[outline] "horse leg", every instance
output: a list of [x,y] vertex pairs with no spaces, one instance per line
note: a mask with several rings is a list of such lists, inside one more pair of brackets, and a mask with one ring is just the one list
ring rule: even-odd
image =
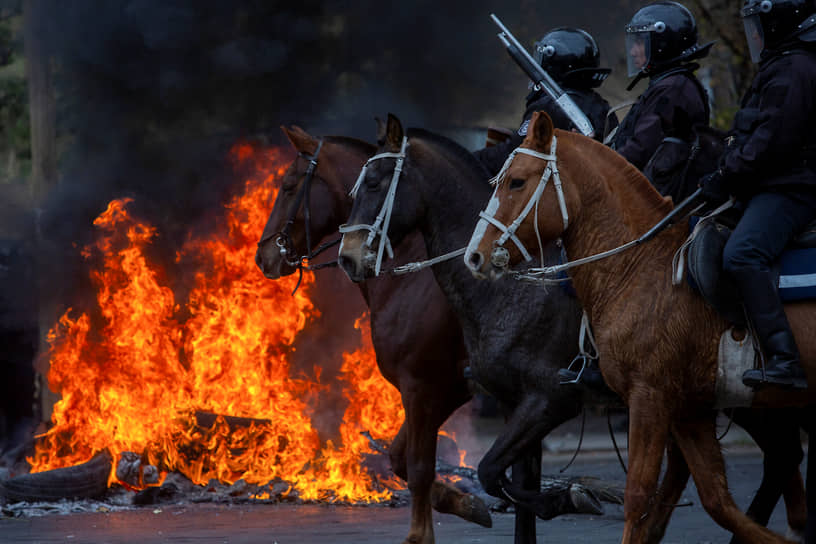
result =
[[478,466],[478,473],[480,482],[487,493],[498,498],[507,499],[502,489],[505,482],[505,472],[513,463],[528,451],[535,451],[530,449],[534,444],[538,443],[557,426],[580,414],[580,404],[576,401],[561,402],[555,398],[548,399],[543,396],[527,395],[514,409],[507,420],[503,431],[483,457]]
[[[561,399],[552,394],[549,399],[543,395],[529,395],[523,398],[508,418],[503,431],[497,438],[479,463],[478,472],[480,482],[487,493],[498,498],[507,499],[504,488],[506,483],[506,469],[528,452],[535,452],[535,447],[540,447],[541,440],[554,428],[580,413],[580,402],[571,398]],[[536,485],[540,488],[540,480]]]
[[399,467],[404,475],[394,472],[399,476],[406,479],[411,496],[411,529],[404,543],[419,544],[433,544],[434,540],[431,506],[435,502],[439,511],[460,515],[466,519],[470,516],[483,522],[485,516],[489,519],[487,508],[482,501],[435,480],[436,450],[438,429],[454,410],[463,404],[470,397],[463,383],[461,387],[432,388],[426,383],[403,387],[402,396],[406,417],[403,427],[395,440],[398,447],[405,443],[403,460],[397,459],[393,466]]
[[687,484],[690,475],[688,467],[682,453],[671,435],[667,440],[666,455],[667,460],[666,471],[648,515],[644,518],[641,530],[644,536],[644,542],[660,542],[664,535],[671,516]]
[[807,429],[809,434],[808,443],[808,467],[806,479],[807,499],[807,507],[808,513],[805,534],[805,542],[810,543],[816,542],[816,439],[814,438],[816,435],[816,425],[810,424]]
[[645,535],[641,533],[641,525],[650,509],[657,491],[664,450],[667,442],[669,422],[668,417],[663,408],[664,404],[660,397],[644,395],[637,396],[633,394],[629,400],[629,463],[624,496],[624,529],[622,539],[622,544],[645,541]]
[[[787,536],[795,540],[804,541],[806,532],[808,505],[805,486],[802,478],[801,471],[797,468],[783,487],[783,492],[789,529]],[[812,538],[807,542],[816,542]]]
[[[784,494],[788,523],[792,532],[801,534],[804,530],[807,515],[804,488],[799,468],[803,455],[800,439],[798,409],[737,409],[734,414],[734,421],[749,433],[765,455],[763,462],[763,478],[751,504],[746,512],[748,517],[763,525],[767,524],[780,496]],[[740,541],[734,535],[730,544],[735,544]]]
[[[541,469],[542,449],[540,440],[530,445],[526,452],[512,466],[512,483],[514,488],[539,491],[541,487]],[[516,504],[514,540],[514,544],[536,544],[536,514],[529,509]]]
[[674,422],[673,433],[683,453],[695,482],[702,504],[714,521],[731,532],[745,543],[772,543],[787,542],[780,536],[775,534],[752,520],[737,507],[727,488],[723,456],[716,438],[716,416],[713,412],[711,416],[702,420]]

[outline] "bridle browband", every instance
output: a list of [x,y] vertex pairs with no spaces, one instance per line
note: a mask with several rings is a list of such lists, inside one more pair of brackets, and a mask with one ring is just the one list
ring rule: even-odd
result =
[[[313,155],[308,155],[299,151],[298,156],[308,160],[308,166],[303,175],[303,181],[289,210],[286,222],[282,230],[270,233],[264,233],[258,243],[259,247],[267,241],[274,238],[282,259],[290,266],[298,269],[299,277],[292,294],[296,292],[301,283],[304,269],[312,271],[331,266],[338,266],[336,261],[310,266],[303,263],[311,260],[328,249],[340,243],[340,238],[324,243],[312,252],[310,221],[310,196],[312,181],[317,170],[318,158],[324,142],[321,138]],[[303,205],[307,254],[302,256],[298,254],[290,234],[301,205]]]
[[408,136],[404,135],[399,153],[387,152],[378,154],[371,157],[363,166],[355,184],[349,194],[354,198],[359,190],[364,180],[368,166],[375,161],[388,158],[395,158],[396,162],[386,197],[379,213],[372,225],[361,224],[353,225],[344,224],[339,227],[339,232],[343,234],[356,231],[365,230],[369,233],[364,245],[366,247],[371,247],[378,234],[380,238],[375,269],[375,276],[379,275],[381,268],[384,250],[388,252],[389,258],[393,258],[393,250],[387,234],[393,209],[397,186],[403,168],[408,146]]

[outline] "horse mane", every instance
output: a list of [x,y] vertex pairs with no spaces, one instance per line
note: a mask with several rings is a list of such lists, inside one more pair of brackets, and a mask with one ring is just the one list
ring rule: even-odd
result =
[[409,128],[406,135],[410,138],[418,138],[444,150],[473,170],[486,180],[490,177],[489,173],[481,162],[468,150],[453,140],[445,136],[435,133],[423,128]]
[[[610,148],[595,140],[587,138],[580,138],[581,143],[590,147],[593,156],[603,157],[605,163],[604,167],[613,169],[621,175],[617,176],[604,176],[605,181],[614,180],[615,187],[619,186],[636,193],[649,205],[660,211],[667,212],[673,207],[672,199],[660,194],[642,172],[630,163],[621,155]],[[559,139],[568,135],[568,139],[578,140],[579,136],[573,133],[557,129],[556,134]],[[619,190],[612,193],[620,194]]]
[[347,136],[324,136],[324,141],[336,144],[344,145],[355,149],[361,153],[371,156],[375,153],[377,148],[375,145],[359,139]]

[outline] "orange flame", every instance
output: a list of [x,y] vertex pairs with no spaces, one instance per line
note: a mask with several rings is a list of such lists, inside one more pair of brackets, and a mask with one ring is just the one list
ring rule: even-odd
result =
[[[130,199],[114,200],[94,222],[99,231],[99,240],[82,254],[94,263],[91,276],[97,289],[98,316],[68,310],[49,333],[50,354],[49,386],[63,396],[53,409],[52,428],[38,439],[35,456],[29,459],[33,472],[74,465],[90,459],[97,451],[108,450],[116,460],[123,451],[133,451],[164,471],[179,471],[199,485],[215,478],[228,484],[242,478],[248,482],[263,484],[277,478],[290,483],[302,499],[373,501],[389,498],[388,490],[379,488],[360,465],[361,456],[371,451],[361,430],[387,440],[394,436],[404,418],[398,392],[378,373],[366,317],[357,321],[363,343],[355,352],[333,355],[344,360],[341,379],[348,404],[340,434],[343,443],[322,445],[309,417],[308,399],[335,385],[319,383],[319,361],[315,361],[315,376],[293,375],[288,359],[297,336],[319,313],[308,297],[313,274],[304,274],[302,288],[291,297],[297,276],[267,281],[254,265],[255,244],[276,193],[274,186],[285,170],[286,158],[277,149],[263,150],[240,144],[231,154],[240,165],[252,165],[259,172],[227,206],[226,232],[207,239],[190,238],[177,256],[195,261],[191,289],[184,303],[177,303],[168,278],[181,272],[162,268],[148,258],[149,247],[161,236],[155,228],[132,217],[128,210]],[[254,419],[250,425],[236,427],[220,416],[209,429],[197,424],[196,411]],[[108,482],[116,482],[114,467]]]

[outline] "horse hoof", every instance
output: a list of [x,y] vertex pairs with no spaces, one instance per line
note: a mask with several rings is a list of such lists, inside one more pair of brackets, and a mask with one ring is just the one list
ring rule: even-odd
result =
[[590,489],[582,485],[576,484],[572,484],[569,491],[570,501],[578,513],[584,513],[598,515],[602,515],[604,512],[603,506]]
[[487,528],[492,528],[492,520],[487,506],[483,500],[476,496],[472,495],[468,495],[462,499],[462,518],[466,520]]

